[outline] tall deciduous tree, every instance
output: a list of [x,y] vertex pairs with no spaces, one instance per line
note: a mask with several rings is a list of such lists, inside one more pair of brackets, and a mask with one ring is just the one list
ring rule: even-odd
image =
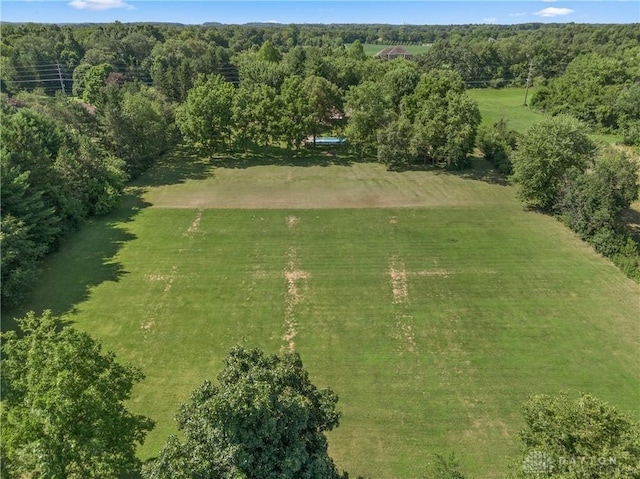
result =
[[45,312],[40,318],[31,313],[19,322],[21,334],[11,332],[6,335],[3,348],[2,373],[3,406],[1,412],[3,432],[1,437],[3,477],[45,477],[53,479],[114,477],[140,467],[135,454],[136,445],[143,442],[146,434],[153,426],[153,421],[143,416],[131,414],[123,403],[129,398],[132,387],[144,377],[137,368],[118,364],[113,353],[103,353],[100,345],[89,336],[70,327],[61,329],[49,312]]
[[336,479],[341,477],[327,451],[327,441],[323,433],[337,427],[340,414],[334,409],[338,398],[330,389],[318,390],[311,382],[297,353],[286,353],[281,356],[266,355],[260,350],[237,347],[231,350],[225,361],[225,369],[218,375],[219,387],[207,381],[193,392],[189,401],[181,406],[176,416],[178,427],[184,435],[184,440],[171,436],[155,461],[143,469],[143,476],[148,479],[176,479],[200,477],[216,478],[275,479],[307,478],[312,479]]
[[315,137],[325,129],[336,123],[341,116],[342,102],[342,98],[338,87],[324,78],[316,76],[306,77],[303,83],[303,88],[307,95],[307,99],[310,113],[309,118],[309,133]]
[[[585,240],[589,241],[598,252],[610,257],[621,255],[629,257],[630,261],[636,260],[635,269],[630,265],[624,268],[626,273],[635,278],[640,273],[637,262],[637,246],[628,233],[623,216],[624,212],[638,196],[638,167],[637,162],[627,157],[622,152],[609,150],[600,155],[591,169],[583,174],[576,174],[563,189],[557,208],[565,223]],[[618,264],[622,258],[613,257]]]
[[525,427],[520,433],[522,452],[513,478],[547,477],[561,479],[585,478],[602,479],[640,478],[640,424],[608,404],[588,394],[583,394],[576,399],[571,399],[565,394],[555,395],[534,395],[526,402],[523,408]]
[[283,109],[283,113],[280,126],[283,138],[286,142],[288,146],[299,148],[302,144],[305,138],[310,134],[311,120],[314,112],[312,106],[309,101],[309,95],[305,88],[304,78],[294,75],[286,78],[282,86],[281,96]]
[[259,59],[264,61],[277,63],[282,59],[282,55],[274,45],[268,40],[263,43],[258,52],[257,55]]
[[390,114],[390,105],[389,100],[385,93],[383,85],[377,82],[367,80],[358,85],[351,88],[347,93],[346,98],[345,109],[348,116],[348,122],[344,133],[352,146],[359,150],[361,156],[375,152],[378,133],[388,123]]
[[574,118],[567,115],[559,115],[555,117],[549,117],[534,125],[523,135],[518,144],[518,150],[513,154],[514,180],[520,185],[519,196],[529,206],[547,211],[553,210],[559,195],[562,185],[566,182],[571,171],[583,172],[596,155],[596,145],[587,135],[584,125]]
[[468,156],[474,148],[477,131],[481,119],[477,103],[466,95],[460,75],[450,70],[436,70],[424,76],[417,85],[414,92],[406,98],[403,112],[414,124],[413,146],[418,155],[426,161],[430,160],[434,163],[441,163],[452,169],[459,169],[468,166]]
[[84,84],[83,97],[84,101],[95,106],[99,106],[103,100],[102,95],[108,75],[113,71],[113,67],[108,62],[88,68],[85,73],[83,80]]
[[186,142],[195,147],[201,148],[210,153],[218,151],[230,139],[232,128],[232,109],[234,93],[234,86],[219,75],[211,75],[207,76],[200,76],[193,88],[189,91],[186,102],[179,107],[176,113],[176,122],[183,135]]
[[243,85],[235,92],[233,104],[233,122],[235,126],[236,142],[246,147],[250,143],[261,145],[275,144],[280,136],[279,126],[281,113],[283,109],[281,99],[274,88],[268,85],[259,85],[247,86]]

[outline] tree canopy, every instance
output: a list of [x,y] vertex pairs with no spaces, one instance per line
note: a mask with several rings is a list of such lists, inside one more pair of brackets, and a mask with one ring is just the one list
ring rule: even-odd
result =
[[519,197],[530,206],[552,212],[563,184],[572,170],[583,172],[596,155],[596,145],[587,135],[586,127],[573,117],[566,115],[559,115],[555,117],[549,117],[532,126],[522,137],[519,142],[517,152],[513,155],[514,173],[514,179],[519,185]]
[[5,335],[2,351],[2,433],[1,437],[3,477],[45,477],[55,479],[113,477],[139,468],[139,461],[136,456],[136,445],[143,442],[147,432],[152,429],[154,422],[144,416],[132,414],[123,403],[130,398],[131,388],[145,376],[135,367],[118,364],[113,353],[104,353],[100,345],[89,336],[70,327],[61,328],[48,310],[40,318],[31,313],[18,322],[20,333],[10,332]]
[[327,451],[327,441],[324,433],[338,426],[340,414],[336,411],[337,395],[329,389],[318,389],[311,382],[298,354],[266,355],[259,349],[246,349],[238,346],[232,349],[225,360],[225,366],[218,376],[218,386],[207,380],[193,392],[189,401],[181,405],[175,418],[184,440],[171,435],[156,459],[142,470],[146,479],[172,479],[200,477],[263,479],[309,478],[328,479],[341,477]]
[[561,479],[568,479],[588,477],[595,479],[617,479],[638,477],[640,473],[640,424],[608,404],[588,394],[581,394],[577,399],[572,399],[566,394],[558,395],[534,395],[523,405],[523,413],[525,424],[519,435],[522,447],[520,459],[513,477],[520,478],[527,478],[533,475]]

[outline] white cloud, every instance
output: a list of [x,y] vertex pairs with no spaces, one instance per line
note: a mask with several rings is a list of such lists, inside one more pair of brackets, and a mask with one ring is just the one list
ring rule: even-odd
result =
[[557,1],[558,0],[540,0],[543,2],[553,3]]
[[493,24],[497,22],[499,20],[495,17],[488,17],[490,18],[485,18],[481,21],[484,23],[489,24]]
[[523,17],[527,15],[527,12],[519,12],[517,13],[510,13],[509,16],[514,17]]
[[534,13],[536,15],[546,17],[551,17],[562,16],[574,13],[574,11],[568,8],[548,7]]
[[98,10],[104,10],[116,8],[124,8],[133,9],[134,7],[128,4],[122,0],[73,0],[67,4],[72,7],[77,9]]

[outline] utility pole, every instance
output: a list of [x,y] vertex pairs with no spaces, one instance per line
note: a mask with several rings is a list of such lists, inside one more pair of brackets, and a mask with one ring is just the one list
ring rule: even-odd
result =
[[530,61],[527,79],[526,84],[525,94],[524,101],[524,106],[527,106],[527,102],[528,92],[531,84],[533,69],[533,59],[530,60]]
[[61,69],[60,64],[58,60],[56,60],[56,63],[58,75],[61,87],[63,94],[66,93],[65,88],[65,86],[63,78]]

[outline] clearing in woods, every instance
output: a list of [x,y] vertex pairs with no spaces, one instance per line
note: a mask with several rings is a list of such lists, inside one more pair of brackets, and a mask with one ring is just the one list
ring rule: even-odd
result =
[[332,387],[340,397],[341,426],[329,434],[330,452],[339,467],[357,476],[385,479],[424,477],[434,454],[455,451],[470,477],[503,477],[517,446],[517,432],[521,425],[520,406],[530,392],[587,391],[636,416],[640,383],[639,331],[637,325],[640,288],[553,218],[523,210],[515,199],[513,186],[506,185],[480,160],[473,171],[455,174],[438,171],[389,172],[377,164],[349,162],[316,166],[242,163],[230,166],[186,158],[180,151],[164,160],[132,186],[119,212],[94,220],[63,244],[61,251],[47,259],[39,286],[30,296],[25,309],[51,309],[104,343],[121,360],[141,367],[147,378],[135,388],[130,407],[158,421],[139,454],[144,459],[155,456],[169,434],[176,432],[173,417],[177,407],[204,379],[215,379],[227,350],[237,343],[270,351],[298,350],[316,385]]

